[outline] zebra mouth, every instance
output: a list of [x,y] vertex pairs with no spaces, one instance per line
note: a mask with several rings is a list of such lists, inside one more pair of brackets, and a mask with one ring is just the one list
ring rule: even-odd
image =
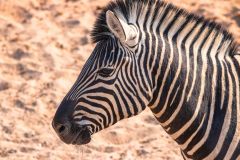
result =
[[91,140],[91,133],[87,127],[85,127],[81,129],[79,133],[78,131],[78,133],[73,139],[71,143],[74,145],[81,145],[88,144]]

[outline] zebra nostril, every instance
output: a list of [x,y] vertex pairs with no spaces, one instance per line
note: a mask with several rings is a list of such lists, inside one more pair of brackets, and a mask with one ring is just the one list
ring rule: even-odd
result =
[[67,123],[65,124],[57,124],[56,129],[57,133],[62,136],[63,136],[69,133],[70,129],[70,125]]
[[65,126],[61,126],[58,130],[58,131],[60,134],[64,132],[66,128]]

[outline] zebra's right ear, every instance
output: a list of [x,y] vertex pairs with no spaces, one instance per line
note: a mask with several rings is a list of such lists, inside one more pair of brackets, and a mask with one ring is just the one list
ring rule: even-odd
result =
[[112,11],[108,10],[106,13],[106,21],[109,28],[112,33],[118,38],[122,41],[125,41],[126,39],[126,35],[124,31],[123,27],[120,21],[115,15]]
[[120,18],[117,17],[112,11],[108,10],[106,13],[106,21],[108,26],[110,30],[121,42],[126,43],[129,45],[134,45],[136,44],[132,44],[136,42],[137,36],[137,31],[135,27],[126,23],[125,21]]

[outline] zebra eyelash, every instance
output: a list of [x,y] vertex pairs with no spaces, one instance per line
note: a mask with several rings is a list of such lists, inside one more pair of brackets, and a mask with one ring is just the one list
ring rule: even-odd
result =
[[102,77],[110,77],[113,73],[115,69],[112,67],[106,67],[99,69],[97,72],[97,74],[101,76]]

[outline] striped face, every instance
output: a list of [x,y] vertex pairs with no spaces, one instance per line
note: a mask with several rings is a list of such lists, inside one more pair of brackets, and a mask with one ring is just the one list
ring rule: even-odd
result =
[[68,100],[77,101],[73,114],[73,118],[74,122],[80,125],[89,125],[92,133],[94,133],[112,125],[122,119],[130,117],[139,113],[145,106],[144,102],[140,99],[138,85],[134,71],[136,71],[138,66],[134,53],[127,48],[121,45],[121,44],[118,40],[110,39],[98,43],[94,51],[89,59],[86,63],[77,81],[65,99]]
[[91,134],[95,133],[105,128],[114,124],[122,119],[136,115],[143,110],[144,110],[147,105],[149,96],[147,95],[146,90],[143,86],[142,79],[138,76],[142,69],[135,53],[137,47],[136,42],[137,35],[133,26],[124,26],[120,20],[110,10],[106,15],[108,26],[112,33],[109,37],[98,42],[93,52],[84,66],[77,80],[58,108],[53,121],[53,127],[59,136],[65,143],[80,144],[87,144],[90,140]]
[[[55,129],[65,143],[82,144],[89,142],[89,137],[87,137],[85,141],[82,134],[79,139],[74,136],[80,137],[77,132],[87,131],[84,134],[89,136],[107,127],[112,125],[122,119],[136,115],[144,109],[146,105],[141,97],[141,89],[136,76],[136,71],[139,70],[134,53],[127,48],[123,47],[120,42],[113,39],[110,39],[99,42],[92,54],[86,63],[76,82],[70,91],[66,96],[59,107],[53,123]],[[59,126],[57,124],[65,124]],[[69,138],[63,138],[71,136]]]

